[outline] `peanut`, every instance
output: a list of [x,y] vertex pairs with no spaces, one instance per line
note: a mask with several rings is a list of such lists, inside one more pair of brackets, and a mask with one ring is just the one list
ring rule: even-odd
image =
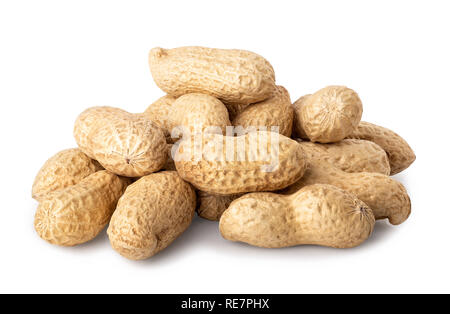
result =
[[80,114],[75,123],[74,131],[74,135],[78,145],[82,151],[90,157],[97,160],[104,168],[116,174],[131,177],[139,177],[160,170],[166,161],[167,153],[167,146],[163,131],[149,120],[140,115],[132,114],[120,109],[109,107],[92,107]]
[[415,161],[416,157],[412,149],[404,139],[394,132],[386,128],[366,122],[360,122],[359,126],[351,134],[346,137],[350,138],[361,139],[371,141],[377,144],[386,151],[389,161],[391,170],[390,174],[393,175],[399,173],[407,168]]
[[343,86],[328,86],[311,95],[307,95],[300,98],[293,104],[295,115],[295,126],[296,134],[304,139],[308,139],[314,142],[326,143],[337,142],[345,138],[355,130],[361,118],[363,110],[361,100],[355,91]]
[[292,104],[294,112],[293,127],[293,135],[294,137],[298,137],[305,140],[309,140],[308,136],[302,126],[301,118],[300,116],[301,110],[307,98],[308,99],[311,95],[312,94],[308,94],[301,97]]
[[198,148],[195,140],[190,139],[184,140],[179,144],[175,157],[176,168],[181,177],[192,184],[201,191],[224,195],[256,191],[268,191],[281,189],[297,181],[304,173],[306,164],[303,151],[298,143],[278,133],[259,131],[236,137],[230,137],[213,134],[205,134],[202,139],[203,151],[200,151],[202,157],[197,159]]
[[279,133],[290,138],[292,132],[293,118],[294,113],[288,91],[283,86],[277,86],[271,98],[255,104],[250,105],[237,114],[232,123],[235,126],[241,126],[245,128],[252,126],[255,127],[266,127],[269,132],[274,125],[279,128]]
[[235,199],[239,198],[243,194],[227,195],[217,195],[201,191],[197,191],[197,212],[200,217],[210,220],[214,221],[218,221],[223,213]]
[[171,49],[153,48],[149,54],[149,64],[154,81],[164,92],[175,97],[190,93],[203,93],[216,97],[229,105],[234,104],[249,104],[265,100],[270,97],[275,87],[275,75],[272,67],[269,62],[262,57],[252,52],[233,49],[218,49],[199,47],[182,47]]
[[117,252],[128,259],[139,260],[151,257],[168,246],[182,233],[187,229],[191,222],[195,213],[196,198],[194,189],[180,178],[175,171],[165,171],[144,176],[129,186],[124,194],[120,199],[112,218],[107,232],[112,246]]
[[168,95],[161,98],[147,108],[143,115],[154,122],[163,129],[168,143],[175,143],[175,136],[173,139],[171,133],[174,128],[181,126],[188,128],[191,133],[195,130],[202,130],[213,127],[219,128],[223,131],[219,132],[225,134],[227,126],[231,124],[226,106],[221,101],[214,97],[204,94],[196,93],[192,93],[181,96],[177,99]]
[[177,99],[169,95],[167,95],[160,98],[149,106],[143,113],[144,117],[148,119],[153,122],[162,129],[167,140],[171,143],[171,137],[170,133],[171,129],[171,125],[169,120],[170,118],[171,107],[174,102]]
[[123,193],[129,181],[129,179],[119,177],[105,170],[101,170],[90,175],[85,178],[78,183],[60,190],[48,193],[39,205],[36,212],[34,225],[37,232],[41,238],[52,244],[63,246],[74,246],[89,241],[97,236],[109,221],[111,216],[115,209],[118,199]]
[[90,158],[79,149],[77,147],[72,149],[67,149],[59,152],[46,161],[36,176],[32,188],[32,197],[40,202],[44,196],[51,192],[63,189],[72,185],[78,184],[81,180],[97,171],[103,169],[98,162]]
[[366,172],[356,173],[347,173],[322,160],[312,158],[308,160],[310,165],[301,179],[283,191],[284,194],[291,194],[296,192],[306,186],[316,184],[330,184],[352,193],[357,197],[368,205],[372,209],[376,219],[383,219],[388,218],[391,224],[396,225],[403,223],[409,217],[411,210],[411,205],[409,197],[406,190],[402,184],[388,176],[377,173],[370,173]]
[[370,141],[351,139],[345,139],[336,143],[324,144],[308,142],[298,140],[307,155],[311,158],[322,159],[328,162],[334,166],[346,172],[354,173],[355,172],[374,172],[386,175],[390,175],[390,167],[388,158],[386,152],[376,144]]
[[228,240],[244,242],[256,246],[268,248],[278,248],[305,244],[327,246],[337,248],[350,248],[359,245],[367,239],[373,231],[375,220],[372,212],[368,206],[351,194],[333,186],[317,184],[308,186],[289,196],[280,195],[273,193],[253,193],[247,194],[232,202],[230,206],[223,214],[220,220],[220,231],[223,237]]
[[182,95],[173,103],[170,112],[169,124],[171,129],[181,126],[189,130],[190,134],[194,133],[196,131],[205,131],[226,135],[226,127],[231,125],[227,109],[223,103],[216,98],[208,95],[196,93]]

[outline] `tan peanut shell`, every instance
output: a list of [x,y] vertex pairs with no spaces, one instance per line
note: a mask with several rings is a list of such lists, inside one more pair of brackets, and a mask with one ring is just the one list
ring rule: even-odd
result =
[[250,105],[243,110],[236,116],[232,122],[234,127],[241,126],[245,128],[253,126],[257,128],[262,127],[266,127],[268,131],[271,131],[271,127],[279,127],[279,133],[285,136],[290,137],[292,133],[293,117],[294,113],[288,91],[283,86],[277,86],[274,92],[270,98],[264,101]]
[[270,97],[275,87],[275,76],[273,68],[267,60],[255,53],[243,50],[229,49],[219,49],[200,47],[181,47],[172,49],[153,48],[149,54],[149,65],[155,83],[166,93],[175,97],[191,93],[202,93],[211,95],[229,104],[248,104],[262,101]]
[[[203,147],[202,155],[197,157],[196,152],[198,148],[195,141],[189,139],[181,142],[175,156],[175,162],[177,170],[181,177],[192,184],[198,189],[207,192],[224,195],[235,194],[256,191],[269,191],[281,189],[295,182],[303,175],[306,165],[304,154],[299,144],[293,140],[277,133],[259,131],[236,137],[230,137],[213,134],[205,134],[201,143]],[[227,147],[235,148],[228,152]],[[271,148],[267,154],[268,149],[263,148]]]
[[296,101],[292,104],[294,112],[293,127],[293,132],[292,132],[294,137],[298,137],[302,139],[309,140],[308,136],[302,126],[301,118],[300,113],[306,99],[308,99],[311,95],[312,94],[308,94],[301,97]]
[[151,257],[168,246],[182,233],[187,229],[191,222],[195,213],[196,197],[194,189],[180,178],[175,171],[164,171],[144,176],[128,187],[126,191],[119,201],[117,208],[113,215],[107,232],[112,246],[117,252],[128,259],[139,260]]
[[39,201],[48,193],[59,190],[78,183],[86,177],[99,170],[103,169],[98,162],[90,158],[79,149],[77,148],[71,148],[59,152],[46,161],[36,176],[32,188],[32,197]]
[[144,117],[145,117],[153,122],[162,129],[166,138],[170,142],[171,135],[170,137],[171,126],[170,122],[171,106],[175,102],[176,98],[169,95],[167,95],[160,98],[149,106],[143,113]]
[[380,173],[386,175],[390,175],[390,167],[388,158],[386,152],[376,144],[369,141],[353,139],[345,139],[340,142],[325,144],[309,142],[298,140],[300,144],[309,158],[322,159],[328,162],[334,166],[346,172],[354,173],[357,172],[371,172]]
[[348,173],[341,170],[322,160],[316,159],[309,159],[309,166],[302,178],[284,191],[288,195],[296,192],[306,186],[317,184],[330,184],[352,193],[370,207],[375,215],[376,219],[383,219],[388,218],[391,224],[396,225],[403,223],[409,216],[411,212],[411,202],[406,190],[402,184],[388,176],[377,173],[370,173],[366,172],[356,173]]
[[38,206],[34,222],[35,228],[40,237],[52,244],[63,246],[74,246],[91,240],[97,236],[103,229],[109,221],[119,199],[129,182],[128,178],[121,178],[105,170],[101,170],[90,175],[76,184],[57,191],[52,192],[47,195]]
[[202,218],[214,221],[218,221],[223,213],[235,199],[239,198],[243,194],[227,195],[218,195],[205,192],[199,190],[197,193],[197,214]]
[[106,169],[116,174],[129,177],[139,177],[160,170],[166,161],[167,157],[167,145],[163,131],[149,120],[142,115],[132,114],[118,108],[106,107],[92,107],[80,114],[75,123],[74,132],[74,136],[80,149],[90,157],[96,160]]
[[295,128],[297,135],[304,139],[308,139],[314,142],[327,143],[337,142],[345,138],[354,131],[360,122],[363,110],[361,100],[356,92],[344,86],[328,86],[311,95],[302,97],[293,104],[294,110],[296,117],[295,121],[296,125]]
[[393,175],[399,173],[409,167],[416,159],[415,153],[404,139],[394,132],[386,128],[370,123],[361,121],[359,125],[348,137],[349,138],[361,139],[371,141],[375,143],[385,150],[389,159],[391,170],[390,174]]
[[247,194],[232,202],[230,206],[223,214],[220,220],[220,232],[225,239],[243,242],[256,246],[268,248],[276,248],[300,245],[317,245],[338,248],[351,248],[361,244],[369,237],[373,230],[375,221],[372,211],[368,206],[351,194],[331,185],[316,184],[308,186],[289,196],[272,193],[253,193]]
[[[179,97],[172,105],[170,113],[170,123],[171,129],[182,126],[189,129],[190,134],[201,131],[206,131],[210,133],[226,134],[226,127],[231,125],[227,109],[223,103],[215,97],[198,93],[191,93]],[[216,128],[217,130],[211,129]]]

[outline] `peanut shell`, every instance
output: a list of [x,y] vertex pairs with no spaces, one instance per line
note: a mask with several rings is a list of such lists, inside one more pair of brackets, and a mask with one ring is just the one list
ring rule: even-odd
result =
[[107,232],[112,246],[117,252],[128,259],[139,260],[148,258],[158,253],[169,245],[188,228],[195,214],[196,198],[194,189],[187,183],[182,180],[175,171],[164,171],[144,176],[129,186],[119,202],[112,218]]
[[[226,135],[226,127],[231,125],[227,109],[221,101],[214,97],[208,95],[196,93],[191,93],[179,97],[171,106],[169,124],[172,129],[180,126],[189,129],[190,134],[201,131],[205,131]],[[211,129],[213,128],[217,128],[217,130]]]
[[46,161],[36,176],[32,188],[32,197],[40,202],[48,193],[66,188],[67,187],[79,183],[81,180],[97,171],[103,169],[98,162],[90,158],[79,149],[77,148],[71,148],[59,152]]
[[374,142],[386,151],[389,161],[391,170],[390,174],[394,175],[399,173],[407,168],[415,161],[416,157],[414,152],[406,141],[396,133],[386,128],[370,123],[362,121],[352,134],[347,137],[352,138],[366,140]]
[[250,105],[237,114],[232,123],[235,126],[241,126],[245,128],[252,126],[257,128],[262,127],[266,127],[268,131],[271,131],[271,127],[275,126],[279,128],[279,133],[285,136],[290,137],[292,133],[293,117],[294,113],[288,91],[283,86],[277,86],[274,92],[270,98],[264,101]]
[[235,199],[239,198],[243,194],[227,195],[219,195],[208,193],[209,192],[197,191],[197,214],[201,217],[208,220],[214,221],[218,221],[223,213]]
[[144,112],[143,115],[148,119],[155,123],[159,127],[163,130],[165,136],[168,142],[172,142],[170,134],[171,128],[170,120],[171,106],[175,102],[176,98],[169,95],[167,95],[160,98],[149,106]]
[[[175,158],[176,169],[182,178],[194,185],[197,189],[215,194],[226,195],[257,191],[271,191],[281,189],[295,182],[303,175],[306,165],[304,154],[299,144],[293,140],[277,133],[259,131],[236,137],[230,137],[213,134],[206,134],[200,139],[200,143],[204,149],[200,152],[200,156],[196,155],[199,148],[191,138],[180,142]],[[227,147],[233,148],[227,153]]]
[[336,143],[322,144],[298,140],[300,144],[309,158],[322,159],[328,162],[334,166],[346,172],[354,173],[357,172],[371,172],[380,173],[386,175],[390,175],[390,167],[388,158],[386,152],[376,144],[369,141],[353,139],[345,139]]
[[149,65],[155,83],[165,92],[175,97],[191,93],[204,93],[215,97],[229,104],[248,104],[262,101],[270,97],[275,87],[275,77],[273,69],[269,62],[262,57],[252,52],[234,49],[219,49],[200,47],[181,47],[172,49],[153,48],[149,54]]
[[46,196],[39,205],[36,212],[34,224],[37,232],[41,238],[52,244],[63,246],[74,246],[91,240],[97,236],[104,228],[109,221],[116,207],[117,202],[120,197],[129,183],[129,179],[119,177],[105,170],[101,170],[90,175],[76,184],[48,194]]
[[406,190],[402,184],[388,176],[377,173],[370,173],[366,172],[356,173],[347,173],[337,168],[325,161],[317,159],[308,159],[309,166],[302,178],[284,191],[285,194],[291,194],[296,192],[306,186],[317,184],[328,184],[336,186],[353,194],[368,205],[372,210],[377,220],[388,218],[390,223],[394,225],[400,224],[407,220],[411,212],[411,202]]
[[116,174],[129,177],[139,177],[160,170],[166,161],[167,157],[167,145],[163,131],[149,120],[142,115],[132,114],[118,108],[106,107],[93,107],[86,110],[77,118],[74,129],[74,135],[80,149],[90,157],[97,160],[104,168]]
[[373,230],[375,222],[373,214],[369,207],[353,195],[338,188],[330,185],[315,184],[308,186],[289,196],[272,193],[249,193],[232,202],[228,209],[224,212],[220,220],[220,231],[223,237],[228,240],[244,242],[256,246],[268,248],[276,248],[300,245],[317,245],[338,248],[350,248],[361,244],[369,237]]
[[295,121],[297,124],[295,128],[297,135],[304,139],[308,139],[313,142],[328,143],[337,142],[345,138],[354,131],[360,122],[363,110],[361,100],[356,92],[344,86],[328,86],[311,95],[302,97],[293,104],[296,117]]

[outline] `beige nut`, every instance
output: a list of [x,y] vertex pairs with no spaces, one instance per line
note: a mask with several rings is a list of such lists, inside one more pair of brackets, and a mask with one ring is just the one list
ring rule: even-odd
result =
[[116,207],[117,202],[120,197],[129,183],[129,179],[119,177],[105,170],[101,170],[90,175],[76,184],[48,194],[46,196],[39,205],[36,212],[34,224],[37,232],[41,238],[52,244],[63,246],[74,246],[91,240],[97,236],[104,228],[109,221]]
[[149,120],[142,115],[132,114],[118,108],[106,107],[92,107],[80,114],[75,123],[74,132],[75,138],[80,149],[90,157],[97,160],[104,168],[116,174],[131,177],[139,177],[160,170],[166,161],[167,157],[167,146],[163,131]]
[[295,115],[295,126],[296,134],[304,139],[308,139],[314,142],[327,143],[336,142],[345,138],[355,130],[359,123],[362,115],[363,110],[361,100],[355,91],[344,86],[328,86],[311,95],[302,97],[293,104]]
[[287,196],[271,193],[253,193],[247,194],[232,202],[230,206],[223,214],[220,220],[220,231],[223,237],[228,240],[244,242],[256,246],[268,248],[276,248],[300,245],[318,245],[339,248],[350,248],[361,244],[369,237],[373,230],[375,221],[373,214],[368,206],[351,194],[333,186],[316,184],[308,186],[291,195]]
[[306,165],[303,151],[297,142],[277,133],[259,131],[236,137],[230,137],[213,134],[205,134],[198,142],[191,139],[184,140],[179,145],[175,158],[176,168],[181,177],[192,184],[201,191],[224,195],[258,191],[269,191],[281,189],[295,182],[303,175]]
[[300,115],[301,111],[302,106],[303,107],[304,103],[311,95],[312,94],[308,94],[301,97],[296,101],[292,104],[294,112],[293,127],[293,137],[298,137],[302,139],[309,140],[308,136],[302,126]]
[[149,54],[149,65],[155,83],[166,93],[175,97],[190,93],[204,93],[215,97],[229,104],[248,104],[257,102],[267,99],[272,93],[275,88],[275,77],[273,69],[269,62],[255,53],[243,50],[229,49],[219,49],[200,47],[182,47],[171,49],[153,48]]
[[40,202],[46,194],[55,191],[60,190],[72,185],[78,184],[81,180],[97,171],[103,169],[98,162],[90,158],[79,149],[77,148],[71,148],[59,152],[46,161],[36,176],[32,188],[32,197]]
[[390,174],[393,175],[399,173],[409,167],[416,159],[414,152],[404,139],[394,132],[386,128],[366,122],[360,122],[359,126],[351,134],[346,137],[350,138],[361,139],[371,141],[375,143],[385,150],[389,159],[391,171]]
[[374,143],[369,141],[353,139],[346,139],[335,143],[324,144],[309,142],[298,140],[300,144],[309,158],[322,159],[328,162],[334,166],[346,172],[354,173],[357,172],[371,172],[380,173],[386,175],[390,175],[390,167],[388,158],[386,153],[381,147]]
[[169,95],[167,95],[160,98],[153,103],[144,111],[143,115],[148,119],[153,122],[162,129],[166,138],[167,142],[172,142],[170,134],[171,128],[170,120],[171,106],[175,102],[176,98]]
[[117,252],[128,259],[137,260],[149,258],[165,248],[169,245],[188,228],[195,214],[196,198],[194,189],[180,178],[175,171],[165,171],[145,176],[129,186],[119,202],[112,218],[107,232],[112,246]]
[[172,105],[170,113],[170,120],[169,124],[172,131],[176,127],[181,127],[180,132],[184,128],[191,134],[204,131],[209,133],[226,134],[226,127],[231,125],[229,118],[227,109],[221,101],[214,97],[208,95],[196,93],[191,93],[179,97]]
[[385,175],[374,173],[363,172],[359,173],[347,173],[335,167],[324,160],[314,159],[308,159],[309,166],[304,175],[301,179],[282,192],[288,194],[294,193],[306,186],[317,184],[330,184],[352,193],[370,207],[375,215],[376,219],[383,219],[388,218],[391,224],[396,225],[400,224],[407,220],[411,212],[411,204],[410,199],[404,186],[399,182]]
[[226,195],[219,195],[208,193],[209,192],[197,191],[197,214],[201,217],[208,220],[214,221],[218,221],[223,213],[229,206],[231,202],[243,195],[244,194]]
[[272,127],[278,127],[279,133],[290,138],[292,132],[293,118],[294,113],[288,91],[283,86],[277,86],[274,92],[270,98],[264,101],[250,105],[237,114],[232,123],[234,127],[241,126],[244,128],[253,127],[259,128],[262,127],[266,127],[269,132]]

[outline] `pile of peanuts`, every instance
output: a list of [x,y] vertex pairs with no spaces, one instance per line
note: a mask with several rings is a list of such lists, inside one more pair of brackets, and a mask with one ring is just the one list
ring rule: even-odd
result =
[[35,217],[35,228],[40,237],[53,245],[74,246],[92,240],[109,224],[107,232],[112,248],[127,259],[139,260],[151,257],[168,246],[189,227],[196,213],[202,218],[218,221],[220,232],[225,239],[268,248],[276,248],[307,244],[343,248],[355,247],[369,238],[378,219],[388,219],[392,225],[402,224],[412,212],[410,200],[404,185],[390,177],[409,167],[415,159],[415,154],[405,140],[391,130],[361,120],[363,109],[361,100],[355,91],[344,86],[329,86],[304,96],[292,103],[288,91],[275,83],[274,69],[267,60],[254,52],[198,47],[182,47],[173,49],[153,48],[149,54],[150,71],[156,84],[166,95],[154,102],[142,113],[133,114],[114,107],[92,107],[81,113],[75,121],[74,134],[78,147],[64,150],[51,157],[38,172],[32,187],[32,197],[39,202]]

